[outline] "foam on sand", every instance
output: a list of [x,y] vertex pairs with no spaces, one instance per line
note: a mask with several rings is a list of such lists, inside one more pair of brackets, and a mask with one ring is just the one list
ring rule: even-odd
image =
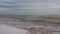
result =
[[5,25],[0,25],[0,34],[27,34],[29,32],[27,30],[19,29],[17,29],[13,27]]

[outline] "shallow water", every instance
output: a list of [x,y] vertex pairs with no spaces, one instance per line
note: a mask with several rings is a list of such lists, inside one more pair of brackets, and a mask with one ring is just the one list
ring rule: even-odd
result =
[[[40,31],[60,31],[60,26],[54,26],[48,25],[46,26],[42,24],[43,25],[37,25],[32,22],[22,22],[18,20],[7,18],[0,18],[0,22],[1,26],[0,24],[1,34],[6,34],[4,33],[8,34],[13,34],[19,33],[17,34],[21,33],[24,34],[26,33],[31,30],[34,32],[32,29],[29,28],[35,27],[34,28],[37,32]],[[42,30],[38,28],[43,28],[43,30]],[[22,31],[25,32],[25,33],[22,33]],[[21,32],[20,33],[20,31],[21,31]],[[8,32],[9,33],[7,33],[7,32]],[[14,32],[15,32],[16,33],[14,33]]]

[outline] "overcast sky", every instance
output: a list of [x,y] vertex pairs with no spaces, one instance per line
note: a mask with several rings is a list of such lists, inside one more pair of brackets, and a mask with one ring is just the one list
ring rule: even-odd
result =
[[26,15],[24,14],[29,15],[34,15],[32,14],[36,15],[34,14],[39,15],[43,15],[47,14],[45,15],[52,14],[52,15],[55,14],[53,15],[58,14],[59,16],[60,12],[60,0],[0,0],[0,14],[2,15],[6,14],[7,15],[11,14],[9,15]]

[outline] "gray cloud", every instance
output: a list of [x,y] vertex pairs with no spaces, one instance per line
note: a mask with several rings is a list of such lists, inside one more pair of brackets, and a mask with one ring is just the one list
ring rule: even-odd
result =
[[[13,13],[11,14],[22,14],[20,13],[25,14],[31,14],[35,13],[33,14],[40,13],[40,11],[43,15],[43,13],[47,14],[45,13],[50,14],[51,11],[52,15],[54,13],[55,15],[56,13],[56,11],[60,11],[60,3],[59,5],[60,1],[60,0],[0,0],[0,13],[1,11],[0,15],[2,13],[3,15],[3,13],[7,14],[5,13],[9,14]],[[22,13],[22,11],[23,11],[23,12]],[[37,11],[38,11],[38,12],[37,13]],[[52,13],[52,11],[53,11],[53,12]],[[55,13],[54,12],[55,10]]]

